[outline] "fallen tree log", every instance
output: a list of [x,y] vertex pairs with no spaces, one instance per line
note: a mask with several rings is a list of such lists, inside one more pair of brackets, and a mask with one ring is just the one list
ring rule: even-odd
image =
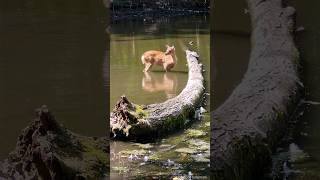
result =
[[134,139],[136,140],[141,138],[146,139],[163,135],[165,133],[179,129],[185,126],[188,118],[192,119],[203,98],[204,89],[204,79],[202,73],[202,65],[198,61],[198,56],[196,52],[186,50],[186,56],[189,70],[188,77],[188,81],[186,86],[179,95],[162,103],[146,105],[139,105],[132,103],[124,96],[118,101],[114,109],[110,114],[110,121],[111,137],[114,136],[130,139]]
[[19,137],[15,148],[4,161],[0,162],[0,179],[46,179],[50,180],[85,179],[104,179],[109,171],[109,141],[104,137],[98,138],[82,136],[74,133],[58,124],[54,117],[44,105],[36,113],[37,117],[29,126],[25,128]]
[[252,29],[251,40],[252,49],[248,68],[243,79],[230,96],[223,104],[212,113],[211,130],[211,171],[213,179],[248,180],[261,179],[269,169],[271,161],[271,154],[274,148],[287,130],[290,115],[293,113],[301,94],[301,84],[298,75],[298,66],[299,54],[295,46],[293,35],[294,22],[293,17],[296,11],[291,7],[283,7],[285,6],[282,0],[246,0],[250,11]]

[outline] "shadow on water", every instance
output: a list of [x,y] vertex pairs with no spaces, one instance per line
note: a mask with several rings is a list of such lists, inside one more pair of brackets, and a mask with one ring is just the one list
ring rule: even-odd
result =
[[249,15],[244,13],[247,7],[245,1],[220,0],[214,2],[213,17],[215,18],[211,18],[211,23],[213,31],[213,44],[212,48],[213,64],[211,84],[214,93],[211,97],[212,110],[218,108],[230,95],[235,87],[240,83],[243,76],[246,71],[249,59],[250,49],[250,24]]
[[[143,38],[148,39],[148,35],[155,39],[158,38],[162,38],[165,34],[165,36],[174,38],[175,37],[182,37],[185,35],[189,35],[194,33],[195,29],[197,29],[197,34],[209,34],[209,29],[207,28],[208,24],[206,23],[209,19],[208,15],[203,15],[204,19],[200,19],[199,16],[187,16],[190,18],[180,17],[174,17],[170,18],[166,17],[155,19],[141,19],[126,21],[121,21],[116,23],[112,25],[111,32],[112,34],[120,36],[122,35],[126,37],[131,34],[135,34],[136,36],[143,35],[142,39]],[[129,28],[133,31],[128,31]]]
[[248,63],[250,50],[250,42],[249,37],[237,36],[226,34],[218,34],[214,33],[214,61],[214,76],[213,89],[214,95],[212,103],[214,109],[219,107],[230,95],[235,87],[240,83],[243,76],[246,71]]
[[[316,102],[320,102],[320,64],[319,60],[320,54],[319,55],[320,43],[320,24],[318,21],[314,21],[314,17],[317,17],[319,13],[320,1],[315,0],[305,1],[294,0],[290,3],[297,9],[297,28],[306,30],[298,32],[296,40],[301,56],[302,74],[302,79],[304,83],[306,92],[306,100]],[[309,180],[320,179],[320,135],[319,131],[320,127],[320,105],[307,105],[307,111],[302,115],[301,120],[295,131],[295,136],[292,143],[289,148],[289,162],[295,173],[292,173],[292,179],[302,179]]]

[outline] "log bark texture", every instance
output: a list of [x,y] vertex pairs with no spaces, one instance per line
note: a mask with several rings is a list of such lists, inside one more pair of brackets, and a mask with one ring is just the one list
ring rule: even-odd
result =
[[137,105],[131,102],[123,95],[110,115],[110,123],[111,135],[114,136],[123,137],[127,139],[134,139],[136,140],[141,138],[146,139],[150,137],[158,137],[168,132],[180,129],[186,125],[188,119],[192,119],[203,98],[203,94],[205,89],[204,84],[204,79],[202,73],[202,64],[199,62],[197,53],[192,51],[186,50],[186,56],[189,70],[188,73],[188,81],[186,86],[179,95],[162,103],[146,105]]
[[294,19],[295,10],[291,7],[285,7],[283,0],[247,0],[250,14],[252,27],[251,42],[252,48],[248,68],[242,81],[234,90],[228,99],[218,108],[211,114],[211,166],[213,179],[248,180],[261,179],[268,169],[271,162],[271,152],[285,132],[288,125],[289,117],[293,112],[297,104],[301,91],[300,80],[298,76],[298,66],[299,54],[295,46],[293,37]]

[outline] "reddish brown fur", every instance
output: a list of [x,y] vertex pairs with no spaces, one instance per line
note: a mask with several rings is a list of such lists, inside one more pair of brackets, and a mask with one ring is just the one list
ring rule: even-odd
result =
[[153,50],[147,51],[142,55],[141,60],[145,67],[143,71],[144,72],[148,72],[153,65],[156,64],[162,66],[166,72],[171,70],[175,65],[175,50],[174,46],[171,47],[167,45],[167,49],[166,52],[157,51]]
[[167,98],[172,98],[176,96],[177,92],[177,80],[175,76],[172,76],[176,74],[172,74],[164,73],[162,78],[157,78],[153,75],[155,74],[149,74],[149,72],[145,72],[142,81],[142,89],[148,92],[165,92]]

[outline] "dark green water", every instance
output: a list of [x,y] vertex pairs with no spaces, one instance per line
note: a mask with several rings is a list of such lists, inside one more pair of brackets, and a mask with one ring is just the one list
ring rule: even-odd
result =
[[[291,3],[297,9],[297,27],[304,27],[305,31],[299,32],[297,34],[297,44],[300,50],[302,70],[302,79],[305,86],[306,96],[306,100],[317,102],[320,102],[320,63],[319,59],[320,55],[320,23],[315,19],[318,15],[320,7],[320,1],[314,0],[307,1],[295,0]],[[296,179],[311,180],[320,179],[320,105],[308,105],[308,108],[302,117],[301,122],[296,131],[294,141],[302,151],[300,159],[296,162],[293,163],[292,167],[296,172]]]
[[32,1],[0,1],[0,125],[0,158],[4,158],[14,147],[18,136],[23,128],[27,126],[34,118],[34,109],[45,103],[54,112],[57,120],[76,133],[93,136],[104,136],[106,132],[106,123],[105,116],[108,111],[106,98],[108,93],[104,85],[103,74],[103,65],[107,42],[107,37],[105,32],[106,22],[105,9],[101,1],[77,1],[73,0],[65,1],[60,0],[54,1],[45,1],[36,0]]
[[[213,76],[211,79],[212,83],[211,83],[214,95],[210,97],[213,110],[214,109],[220,106],[230,95],[235,87],[240,83],[243,76],[246,71],[249,59],[250,47],[250,24],[249,15],[244,13],[246,6],[245,1],[220,0],[214,2],[213,17],[211,20],[211,25],[213,32],[213,45],[212,49],[213,63]],[[230,4],[234,4],[231,7]]]
[[[111,29],[112,33],[111,38],[110,83],[111,87],[110,102],[111,109],[122,94],[125,94],[129,99],[138,104],[147,104],[161,102],[178,95],[186,85],[188,76],[184,47],[190,41],[194,42],[193,50],[198,51],[205,70],[204,75],[206,82],[207,91],[209,91],[210,83],[209,79],[210,69],[210,34],[208,17],[204,16],[190,16],[184,17],[154,19],[148,19],[140,21],[123,21],[113,24]],[[156,142],[142,145],[134,143],[117,141],[111,141],[110,152],[111,150],[111,178],[116,179],[144,177],[162,177],[169,178],[187,176],[192,172],[192,176],[207,176],[209,167],[209,114],[206,112],[201,121],[194,123],[191,127],[184,131],[182,130]],[[178,61],[172,72],[165,73],[161,67],[155,67],[146,76],[142,71],[144,67],[141,62],[140,58],[143,53],[148,50],[158,50],[165,51],[165,44],[174,45],[176,49],[176,54]],[[209,109],[209,104],[204,108]],[[138,157],[130,158],[135,155]],[[148,158],[147,162],[143,159]]]

